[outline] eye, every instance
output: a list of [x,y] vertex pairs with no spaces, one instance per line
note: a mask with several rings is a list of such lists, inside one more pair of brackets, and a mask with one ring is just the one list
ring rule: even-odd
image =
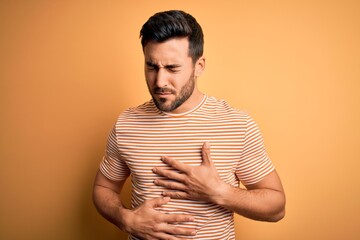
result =
[[147,69],[151,71],[157,70],[156,67],[152,66],[147,66]]
[[157,71],[159,68],[157,65],[149,63],[147,63],[146,66],[147,66],[147,70],[152,71]]
[[179,72],[179,69],[171,68],[168,69],[168,70],[173,73]]
[[169,65],[171,66],[167,66],[166,69],[170,72],[175,73],[180,71],[180,66],[174,65]]

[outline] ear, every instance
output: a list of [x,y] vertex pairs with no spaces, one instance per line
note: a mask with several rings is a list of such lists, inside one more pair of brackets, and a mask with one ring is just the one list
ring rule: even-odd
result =
[[201,76],[205,69],[205,57],[203,56],[201,57],[196,61],[195,66],[195,77],[197,77]]

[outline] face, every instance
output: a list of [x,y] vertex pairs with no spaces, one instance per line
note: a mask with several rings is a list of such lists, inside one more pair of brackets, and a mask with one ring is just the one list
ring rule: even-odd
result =
[[145,75],[149,91],[158,109],[165,112],[180,113],[190,110],[198,104],[199,99],[202,100],[202,94],[198,91],[196,83],[196,77],[200,75],[204,67],[204,59],[201,58],[194,64],[191,57],[188,55],[189,47],[189,43],[187,38],[173,38],[162,43],[152,42],[147,43],[144,48],[145,66]]

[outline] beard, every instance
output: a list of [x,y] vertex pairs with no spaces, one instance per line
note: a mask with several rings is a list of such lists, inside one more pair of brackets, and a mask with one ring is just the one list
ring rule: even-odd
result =
[[176,94],[176,91],[172,89],[168,88],[154,88],[152,92],[149,88],[149,90],[152,96],[152,98],[155,104],[158,109],[164,112],[171,112],[178,108],[180,106],[187,100],[189,99],[193,92],[195,87],[195,83],[194,72],[193,72],[188,80],[185,85],[181,88],[179,92],[176,96],[175,100],[171,101],[170,103],[166,103],[168,100],[165,98],[155,98],[157,97],[153,94],[155,93],[164,92],[169,92],[172,94]]

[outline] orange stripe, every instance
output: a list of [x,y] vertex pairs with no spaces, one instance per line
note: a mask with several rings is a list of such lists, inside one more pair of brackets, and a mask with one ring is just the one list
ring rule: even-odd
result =
[[[212,159],[222,180],[238,188],[240,180],[244,185],[256,183],[273,170],[274,168],[265,150],[261,134],[256,124],[249,115],[231,108],[226,102],[218,100],[212,97],[206,97],[195,109],[185,114],[176,115],[161,113],[151,101],[137,107],[129,109],[122,113],[109,136],[104,159],[100,165],[100,169],[105,176],[113,180],[125,180],[131,173],[134,178],[133,185],[132,207],[138,206],[146,199],[160,197],[164,188],[154,185],[153,180],[160,177],[151,172],[154,166],[165,166],[160,159],[164,154],[190,165],[199,165],[201,161],[201,147],[204,142],[210,142]],[[194,226],[198,228],[197,239],[235,239],[232,213],[218,206],[208,203],[189,200],[174,199],[169,203],[162,207],[161,211],[171,213],[175,212],[193,214],[197,220],[193,223],[177,224],[184,227]]]

